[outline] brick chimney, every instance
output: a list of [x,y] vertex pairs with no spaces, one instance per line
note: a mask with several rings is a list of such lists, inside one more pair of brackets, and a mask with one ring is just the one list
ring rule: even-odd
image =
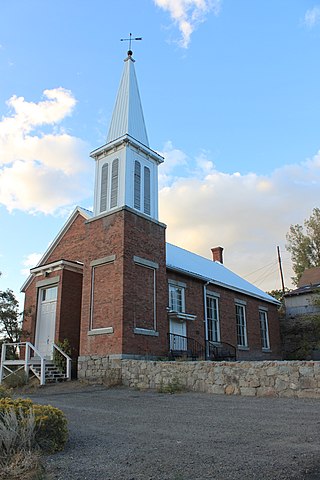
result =
[[213,261],[218,262],[222,264],[223,264],[223,247],[222,247],[218,246],[220,247],[215,247],[211,249],[213,258]]

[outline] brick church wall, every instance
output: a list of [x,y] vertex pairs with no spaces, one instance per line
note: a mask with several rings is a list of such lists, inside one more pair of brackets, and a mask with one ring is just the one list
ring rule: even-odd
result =
[[[248,349],[238,349],[237,354],[238,359],[266,360],[271,358],[274,359],[282,359],[279,323],[277,307],[274,305],[234,291],[210,284],[206,287],[208,292],[212,292],[218,294],[221,341],[236,346],[237,342],[236,320],[235,307],[235,300],[240,300],[246,302],[246,315],[248,342]],[[195,321],[187,321],[187,335],[195,339],[201,344],[205,344],[204,303],[204,282],[192,277],[171,271],[168,271],[167,275],[168,279],[182,282],[186,284],[185,295],[185,309],[186,313],[198,316]],[[259,313],[259,307],[267,307],[268,317],[269,335],[271,348],[269,352],[262,352]]]

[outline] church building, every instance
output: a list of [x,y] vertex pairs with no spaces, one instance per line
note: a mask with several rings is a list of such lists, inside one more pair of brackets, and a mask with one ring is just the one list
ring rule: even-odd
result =
[[158,167],[165,160],[149,146],[132,54],[129,49],[117,96],[106,143],[91,153],[95,166],[94,204],[93,212],[77,207],[36,266],[30,270],[30,275],[22,287],[25,297],[25,310],[32,312],[24,318],[24,330],[31,333],[28,339],[43,357],[51,358],[53,344],[67,339],[71,345],[73,359],[81,361],[93,355],[104,358],[163,358],[255,360],[281,359],[279,324],[277,311],[278,301],[223,266],[222,247],[212,248],[212,261],[166,242],[166,227],[158,218]]

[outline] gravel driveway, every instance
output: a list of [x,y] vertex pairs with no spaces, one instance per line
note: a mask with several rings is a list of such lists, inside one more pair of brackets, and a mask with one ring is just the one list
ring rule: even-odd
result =
[[69,420],[70,438],[64,451],[46,458],[47,469],[53,480],[171,480],[241,479],[275,480],[282,479],[303,480],[320,480],[320,415],[320,401],[308,399],[283,399],[212,395],[196,393],[162,394],[149,391],[143,392],[121,388],[109,389],[99,386],[64,385],[44,387],[28,397],[39,403],[51,404],[63,410]]

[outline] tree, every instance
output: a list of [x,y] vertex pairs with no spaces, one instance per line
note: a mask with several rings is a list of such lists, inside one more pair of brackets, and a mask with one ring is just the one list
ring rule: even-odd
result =
[[[15,343],[19,342],[23,333],[22,326],[22,315],[19,311],[19,304],[12,290],[8,289],[5,291],[0,291],[0,345],[5,342],[10,343]],[[9,353],[11,356],[15,356],[16,349],[12,348]]]
[[297,284],[302,274],[306,269],[320,266],[320,208],[314,208],[309,218],[304,221],[304,226],[298,224],[289,226],[291,227],[286,237],[288,242],[286,248],[291,254],[292,265],[295,275],[292,279],[295,284]]

